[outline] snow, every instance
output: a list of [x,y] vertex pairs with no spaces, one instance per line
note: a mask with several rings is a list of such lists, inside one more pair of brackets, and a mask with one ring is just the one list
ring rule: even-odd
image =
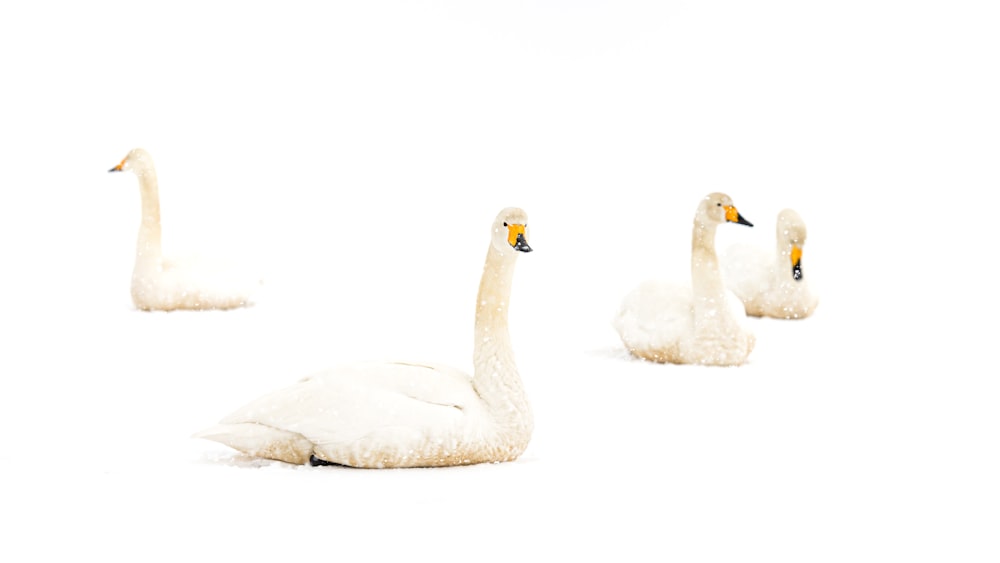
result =
[[[4,553],[19,561],[97,558],[106,561],[333,559],[503,560],[858,561],[996,561],[1000,504],[994,262],[1000,136],[999,9],[988,2],[651,2],[375,2],[254,4],[15,3],[0,9],[3,91],[0,101],[0,292],[6,298],[0,322],[0,514]],[[443,469],[383,471],[296,467],[244,458],[217,444],[189,437],[250,399],[327,366],[368,359],[430,360],[470,368],[475,294],[493,216],[509,204],[528,211],[533,252],[519,258],[510,310],[513,348],[536,415],[536,431],[527,452],[514,463]],[[699,198],[713,190],[729,193],[743,216],[764,228],[718,228],[717,249],[742,241],[772,247],[774,214],[791,206],[809,222],[804,268],[821,300],[815,315],[801,322],[750,319],[758,340],[748,364],[737,368],[655,365],[628,358],[609,322],[626,292],[648,277],[681,280],[687,275],[691,220]],[[159,176],[165,246],[251,257],[265,269],[266,293],[253,308],[223,312],[141,313],[131,307],[128,288],[139,218],[138,185],[106,171],[137,145],[151,151]]]

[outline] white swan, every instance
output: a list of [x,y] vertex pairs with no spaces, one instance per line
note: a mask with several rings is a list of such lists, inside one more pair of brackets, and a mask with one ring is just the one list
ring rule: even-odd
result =
[[167,311],[181,309],[201,310],[208,309],[230,309],[250,304],[253,293],[260,284],[260,280],[218,263],[197,263],[193,260],[165,259],[162,251],[160,213],[157,178],[152,159],[146,151],[136,147],[118,164],[108,172],[133,171],[139,179],[142,213],[131,285],[131,294],[134,305],[141,310],[162,310]]
[[528,251],[526,214],[518,208],[507,208],[500,212],[492,226],[492,233],[478,295],[475,318],[474,374],[471,378],[461,370],[441,365],[409,363],[366,363],[341,367],[310,376],[289,387],[267,394],[225,417],[221,423],[194,436],[217,441],[253,456],[300,464],[334,464],[371,468],[451,466],[515,460],[526,448],[533,429],[533,417],[514,360],[508,329],[508,302],[517,254]]
[[763,316],[784,319],[801,319],[810,316],[818,305],[818,297],[813,292],[802,268],[801,260],[806,237],[806,226],[800,215],[792,209],[784,209],[778,215],[776,225],[776,252],[747,244],[731,245],[723,255],[722,261],[726,284],[744,303],[746,314],[759,317]]
[[740,215],[729,196],[721,193],[711,193],[700,202],[694,218],[691,261],[691,283],[682,285],[656,281],[644,282],[626,296],[613,323],[628,350],[634,355],[647,360],[680,364],[724,365],[739,365],[745,362],[755,343],[755,337],[746,325],[746,317],[738,298],[724,288],[715,248],[716,227],[725,222],[753,225]]

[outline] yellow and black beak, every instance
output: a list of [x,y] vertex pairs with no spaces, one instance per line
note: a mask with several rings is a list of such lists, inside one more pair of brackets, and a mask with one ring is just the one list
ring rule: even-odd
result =
[[725,217],[727,221],[753,227],[753,224],[745,219],[742,215],[740,215],[735,206],[725,206]]
[[516,250],[524,252],[531,252],[532,248],[528,244],[525,237],[525,225],[521,224],[505,224],[508,229],[508,237],[507,239],[510,245]]
[[109,169],[109,173],[110,172],[122,171],[126,159],[123,159],[119,164]]
[[802,248],[796,245],[793,245],[790,257],[792,265],[792,276],[794,280],[801,281],[803,277],[801,265]]

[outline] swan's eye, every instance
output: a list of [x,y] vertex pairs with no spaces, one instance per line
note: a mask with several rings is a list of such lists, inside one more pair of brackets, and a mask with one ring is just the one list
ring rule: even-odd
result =
[[508,227],[508,223],[506,222],[504,222],[503,225],[504,227]]
[[717,203],[717,206],[721,207],[721,203]]

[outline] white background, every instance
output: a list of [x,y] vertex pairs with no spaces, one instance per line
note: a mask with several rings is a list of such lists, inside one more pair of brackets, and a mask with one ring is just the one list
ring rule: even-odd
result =
[[[1000,554],[996,257],[1000,132],[1000,10],[990,2],[596,2],[376,2],[9,3],[0,8],[0,506],[4,560],[261,560],[294,559],[795,561],[996,561]],[[365,359],[427,359],[470,368],[473,303],[493,217],[511,204],[529,212],[534,252],[519,259],[510,318],[515,353],[537,417],[530,449],[515,463],[446,469],[373,471],[260,463],[190,436],[257,395],[327,366]],[[625,292],[647,277],[686,279],[692,215],[700,197],[726,191],[755,227],[720,226],[718,244],[749,240],[771,247],[776,212],[793,206],[809,224],[804,268],[822,298],[815,316],[802,322],[753,320],[759,344],[740,368],[655,365],[628,359],[609,321]],[[167,249],[215,253],[252,263],[267,283],[256,307],[232,312],[140,313],[127,296],[140,208],[135,176],[106,174],[135,145],[148,149],[158,168]]]

